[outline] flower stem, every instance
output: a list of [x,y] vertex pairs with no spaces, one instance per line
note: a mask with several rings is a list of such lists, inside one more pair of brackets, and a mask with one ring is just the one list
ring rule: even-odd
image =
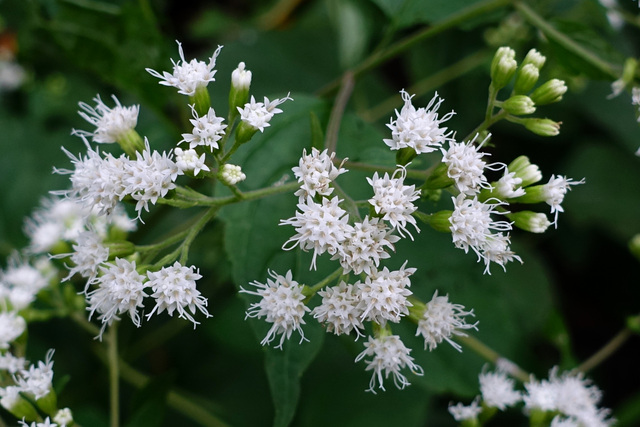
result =
[[[459,342],[492,363],[496,364],[500,359],[504,359],[501,355],[476,338],[471,336],[455,336],[455,340]],[[527,372],[516,366],[515,366],[512,372],[508,373],[524,383],[529,382],[530,376]]]
[[306,297],[309,298],[335,280],[341,276],[344,268],[340,267],[328,276],[316,284],[311,287],[306,288],[303,292]]
[[110,427],[119,427],[119,363],[117,340],[117,332],[118,322],[116,321],[109,326],[107,345],[109,373],[110,389]]
[[[351,70],[354,78],[356,78],[368,71],[375,68],[410,48],[416,44],[432,37],[458,25],[470,19],[510,4],[513,0],[488,0],[476,3],[465,8],[443,20],[413,34],[404,39],[399,41],[382,51],[375,52],[358,65]],[[326,96],[331,94],[340,86],[342,79],[340,78],[331,82],[317,92],[318,96]]]
[[333,106],[330,116],[326,132],[325,147],[330,154],[336,151],[338,137],[340,126],[345,109],[353,90],[354,84],[354,80],[353,73],[347,70],[342,77],[341,86]]
[[540,30],[545,36],[554,41],[573,54],[579,57],[590,64],[604,74],[613,79],[619,78],[619,72],[616,72],[612,66],[607,62],[603,60],[582,46],[554,27],[527,5],[520,1],[515,1],[514,6],[522,17],[531,24]]
[[619,332],[606,344],[599,350],[577,367],[576,369],[581,372],[587,372],[595,368],[618,350],[634,333],[627,327],[625,327]]

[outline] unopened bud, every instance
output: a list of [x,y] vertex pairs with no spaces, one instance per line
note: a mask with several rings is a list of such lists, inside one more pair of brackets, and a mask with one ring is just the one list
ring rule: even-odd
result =
[[451,233],[451,223],[450,219],[453,211],[449,210],[443,210],[430,215],[428,222],[433,229],[437,231]]
[[531,49],[526,56],[522,62],[522,66],[529,64],[534,65],[539,71],[546,62],[546,57],[541,54],[535,49]]
[[230,115],[231,124],[238,114],[237,109],[243,107],[248,100],[249,96],[249,89],[251,82],[252,75],[251,71],[245,69],[245,62],[240,62],[237,68],[232,72],[231,81],[231,86],[229,94],[229,109],[231,116]]
[[556,122],[549,119],[532,118],[530,119],[523,119],[522,122],[524,124],[525,128],[534,133],[541,136],[555,136],[559,134],[561,122]]
[[539,168],[536,164],[532,164],[527,156],[522,155],[513,160],[507,167],[510,172],[514,172],[516,177],[522,179],[521,186],[526,187],[540,181],[543,178]]
[[526,231],[534,233],[544,233],[551,224],[547,217],[544,213],[529,211],[522,211],[518,212],[507,214],[508,218],[513,221],[515,226]]
[[513,115],[523,115],[530,114],[534,113],[536,109],[533,101],[528,96],[524,95],[515,95],[503,102],[502,107],[504,110]]
[[246,175],[242,171],[240,166],[229,164],[225,164],[220,171],[218,175],[222,182],[229,185],[234,185],[246,179]]
[[530,63],[525,65],[521,66],[516,77],[514,88],[514,94],[526,94],[530,92],[533,88],[537,82],[539,77],[539,69],[533,64]]
[[500,47],[494,56],[491,66],[491,74],[492,84],[495,89],[498,90],[506,86],[509,82],[515,73],[517,68],[517,63],[515,59],[515,51],[508,47]]
[[567,90],[567,86],[563,80],[553,79],[546,82],[535,90],[530,96],[536,105],[544,105],[560,101]]

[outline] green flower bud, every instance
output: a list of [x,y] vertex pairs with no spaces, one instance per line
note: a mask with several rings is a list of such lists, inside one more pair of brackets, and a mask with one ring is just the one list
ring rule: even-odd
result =
[[449,233],[451,232],[451,225],[450,218],[453,212],[454,211],[448,210],[443,210],[430,215],[428,222],[433,229],[437,231]]
[[546,57],[541,54],[535,49],[531,49],[527,54],[522,63],[522,67],[528,64],[535,66],[539,71],[546,62]]
[[537,165],[531,163],[527,156],[522,155],[513,160],[506,168],[511,172],[515,172],[514,176],[522,180],[521,186],[526,187],[540,181],[542,178],[542,174]]
[[258,130],[258,129],[254,127],[245,121],[241,121],[237,128],[236,133],[236,140],[238,144],[242,144],[248,142]]
[[133,158],[137,157],[136,156],[136,152],[142,153],[145,148],[145,144],[141,136],[134,129],[130,129],[118,136],[117,142],[126,154]]
[[506,215],[512,222],[513,220],[515,226],[526,231],[534,233],[544,233],[551,224],[547,217],[544,213],[529,211],[519,211],[521,212],[510,213]]
[[195,110],[199,118],[200,117],[205,116],[208,112],[211,105],[209,93],[206,86],[198,86],[196,90],[194,95],[190,96],[190,103],[194,105]]
[[541,185],[530,186],[525,189],[525,195],[514,199],[513,198],[513,202],[518,203],[532,204],[546,202],[548,198],[548,192],[545,184]]
[[530,114],[534,113],[536,109],[533,101],[528,96],[524,95],[514,95],[502,103],[502,108],[512,115],[523,115]]
[[491,66],[491,74],[492,84],[495,89],[498,90],[506,86],[514,75],[517,69],[517,63],[515,59],[515,51],[508,47],[500,47],[494,56]]
[[245,69],[245,62],[240,62],[237,68],[232,72],[231,81],[231,88],[229,94],[229,101],[230,123],[232,123],[236,116],[239,114],[237,109],[238,107],[242,108],[248,100],[249,96],[249,92],[252,76],[251,71]]
[[417,155],[415,149],[411,147],[404,147],[396,151],[396,164],[399,165],[405,166],[411,162]]
[[530,119],[523,119],[522,123],[525,127],[525,128],[534,133],[541,136],[555,136],[559,134],[561,122],[556,122],[549,119],[532,118]]
[[57,396],[54,390],[50,386],[49,392],[44,396],[36,400],[37,406],[45,413],[51,416],[55,415],[57,411]]
[[535,90],[530,96],[536,105],[544,105],[560,101],[567,90],[567,86],[563,80],[553,79],[546,82]]
[[448,176],[448,166],[444,163],[440,163],[432,172],[426,180],[422,188],[432,190],[445,188],[451,186],[456,182]]
[[539,77],[539,69],[532,63],[521,66],[516,76],[514,88],[514,94],[525,94],[530,92],[533,88],[537,82]]

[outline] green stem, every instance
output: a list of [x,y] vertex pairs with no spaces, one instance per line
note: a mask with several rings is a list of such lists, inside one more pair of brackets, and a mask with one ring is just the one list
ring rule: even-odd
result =
[[[475,137],[479,133],[489,129],[493,125],[499,121],[503,119],[507,118],[508,114],[505,110],[500,110],[499,112],[485,120],[467,135],[462,141],[469,141]],[[477,141],[478,143],[482,141]]]
[[[351,70],[354,78],[357,78],[366,72],[384,63],[410,48],[416,44],[432,37],[458,25],[468,20],[499,8],[509,5],[513,0],[488,0],[476,3],[457,12],[447,18],[404,39],[399,41],[382,51],[373,53],[361,63]],[[318,96],[326,96],[334,92],[340,85],[342,80],[339,78],[326,85],[317,92]]]
[[604,361],[617,351],[634,333],[628,328],[626,327],[618,333],[606,344],[599,350],[577,367],[576,369],[581,372],[587,372],[593,369]]
[[209,222],[213,219],[218,212],[219,208],[214,206],[214,207],[208,209],[205,213],[190,229],[188,234],[184,240],[181,246],[180,259],[180,264],[185,265],[187,261],[189,249],[194,239],[205,226]]
[[[455,336],[455,340],[459,342],[492,363],[496,364],[500,359],[504,359],[501,355],[474,337],[470,336]],[[525,371],[514,365],[515,368],[513,372],[509,372],[510,375],[525,383],[529,381],[530,375]]]
[[339,131],[345,109],[354,87],[354,82],[353,73],[348,71],[343,74],[341,86],[333,106],[330,116],[326,132],[325,147],[329,153],[334,153],[336,150]]
[[343,268],[341,267],[336,270],[324,279],[313,286],[308,288],[303,292],[307,299],[316,294],[320,290],[327,286],[330,283],[334,281],[341,276],[343,272]]
[[186,229],[165,239],[160,242],[155,244],[143,245],[135,245],[135,251],[145,253],[143,252],[158,251],[164,249],[176,243],[181,240],[189,233],[189,229]]
[[110,392],[110,427],[119,427],[119,363],[117,339],[117,332],[118,322],[116,321],[109,326],[107,345],[108,357]]
[[573,54],[579,57],[593,66],[606,75],[613,79],[617,79],[620,73],[615,71],[613,66],[600,58],[576,42],[560,31],[556,29],[527,5],[520,1],[515,1],[514,6],[521,16],[532,25],[539,29],[545,36],[554,41]]

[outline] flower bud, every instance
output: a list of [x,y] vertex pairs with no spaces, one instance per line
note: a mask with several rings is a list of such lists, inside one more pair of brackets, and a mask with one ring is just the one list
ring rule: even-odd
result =
[[546,82],[535,90],[530,96],[536,105],[544,105],[560,101],[567,90],[567,86],[563,80],[553,79]]
[[440,163],[432,172],[426,180],[422,188],[430,190],[442,189],[451,186],[456,182],[448,176],[448,165],[444,163]]
[[528,96],[524,95],[514,95],[502,103],[502,108],[512,115],[523,115],[530,114],[534,113],[536,109],[533,101]]
[[229,164],[225,164],[220,171],[218,175],[221,181],[228,185],[234,185],[246,179],[246,175],[241,171],[241,167],[236,165]]
[[492,84],[495,89],[498,90],[506,86],[513,76],[517,68],[517,63],[515,59],[515,51],[508,47],[500,47],[494,56],[491,66],[491,74]]
[[522,63],[522,67],[528,64],[535,66],[539,71],[546,61],[546,57],[541,54],[535,49],[531,49],[527,54]]
[[232,115],[231,121],[238,115],[237,107],[243,107],[248,100],[249,96],[249,90],[252,78],[252,74],[250,70],[245,70],[245,62],[240,62],[237,68],[232,72],[231,79],[231,88],[229,94],[229,110]]
[[453,211],[449,210],[443,210],[435,213],[430,216],[428,223],[433,229],[437,231],[451,233],[451,223],[450,219]]
[[511,213],[506,215],[512,222],[513,220],[515,226],[526,231],[534,233],[544,233],[551,224],[547,217],[544,213],[529,211],[521,211],[519,212]]
[[193,105],[196,112],[199,117],[205,116],[208,112],[211,105],[210,96],[206,86],[198,86],[195,91],[194,95],[190,96],[190,104]]
[[534,133],[541,136],[555,136],[559,134],[561,122],[556,122],[549,119],[532,118],[530,119],[523,119],[522,123],[525,127],[525,128]]
[[542,178],[542,174],[537,165],[531,163],[527,156],[522,155],[513,160],[506,168],[511,172],[515,172],[515,177],[522,179],[521,186],[526,187],[540,181]]
[[514,94],[525,94],[530,92],[533,88],[538,80],[539,76],[539,69],[533,64],[530,63],[525,65],[521,66],[516,77],[514,88]]
[[71,426],[74,422],[72,413],[70,409],[68,408],[64,408],[59,410],[58,410],[56,414],[53,418],[53,421],[59,425]]

